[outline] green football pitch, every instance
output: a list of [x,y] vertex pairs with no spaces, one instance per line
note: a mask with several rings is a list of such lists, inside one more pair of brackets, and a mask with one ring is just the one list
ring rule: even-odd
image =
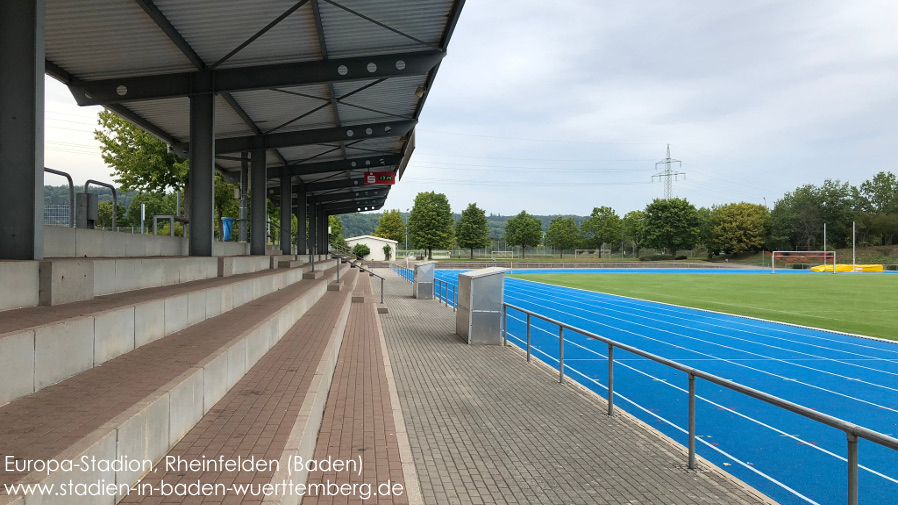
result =
[[723,274],[633,273],[624,274],[578,273],[558,274],[514,274],[517,278],[587,290],[753,317],[894,340],[898,340],[898,274],[860,274],[844,275],[822,274]]

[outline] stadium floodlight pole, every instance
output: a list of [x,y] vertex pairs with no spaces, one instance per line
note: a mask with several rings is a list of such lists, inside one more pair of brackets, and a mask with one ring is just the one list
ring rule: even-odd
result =
[[852,226],[852,271],[856,271],[856,224],[854,220]]

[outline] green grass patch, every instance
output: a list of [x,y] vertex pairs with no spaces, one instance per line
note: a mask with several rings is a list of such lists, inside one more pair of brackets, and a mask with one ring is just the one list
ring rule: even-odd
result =
[[641,274],[566,273],[562,274],[516,274],[511,277],[599,292],[753,317],[894,340],[898,340],[898,275],[882,274],[835,275],[829,274],[674,274],[649,273]]

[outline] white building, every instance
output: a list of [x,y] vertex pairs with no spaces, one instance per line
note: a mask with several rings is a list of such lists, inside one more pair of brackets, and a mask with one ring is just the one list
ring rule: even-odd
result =
[[345,239],[350,250],[360,243],[367,245],[370,250],[370,254],[362,258],[368,261],[386,261],[383,247],[389,245],[390,249],[390,259],[395,260],[397,250],[398,242],[390,239],[368,235],[364,235]]

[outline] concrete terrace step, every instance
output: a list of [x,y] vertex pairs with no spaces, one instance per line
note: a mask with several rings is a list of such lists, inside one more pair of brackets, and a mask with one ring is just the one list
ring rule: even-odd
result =
[[[0,311],[43,305],[57,305],[74,301],[87,300],[97,296],[147,288],[171,285],[198,280],[255,272],[269,268],[270,261],[267,256],[230,256],[205,258],[197,257],[105,258],[62,258],[37,261],[0,261],[0,279],[5,285],[17,287],[13,290],[4,290],[0,295]],[[82,275],[80,280],[54,278],[54,268],[64,275],[69,272],[77,272]]]
[[[226,313],[163,338],[50,387],[0,408],[0,460],[12,455],[18,460],[79,459],[84,456],[109,461],[122,458],[157,460],[167,452],[236,384],[326,292],[326,280],[296,283],[233,309]],[[0,472],[0,484],[29,483],[97,482],[134,484],[142,471],[115,471],[91,471],[67,472]],[[42,503],[71,503],[63,496],[16,497],[3,495],[5,489],[0,485],[0,504],[14,503],[18,505],[36,498]],[[86,500],[91,503],[112,503],[110,496]]]
[[[243,378],[167,454],[165,458],[178,458],[186,462],[221,458],[232,461],[251,458],[280,461],[279,469],[268,468],[263,471],[227,471],[217,468],[206,471],[186,471],[169,468],[161,461],[121,503],[158,503],[163,482],[172,486],[198,484],[212,485],[253,484],[257,486],[274,482],[290,481],[296,484],[305,483],[305,473],[289,475],[287,467],[293,456],[311,457],[349,312],[348,292],[327,292]],[[229,490],[226,495],[199,497],[209,501],[223,502],[262,501]],[[357,272],[346,272],[346,284],[351,286],[357,276]],[[184,500],[184,496],[169,496],[164,498],[175,503]]]
[[0,404],[31,393],[161,338],[290,285],[301,280],[303,269],[274,270],[269,270],[220,278],[207,279],[175,285],[132,291],[54,307],[35,307],[5,311],[0,318]]

